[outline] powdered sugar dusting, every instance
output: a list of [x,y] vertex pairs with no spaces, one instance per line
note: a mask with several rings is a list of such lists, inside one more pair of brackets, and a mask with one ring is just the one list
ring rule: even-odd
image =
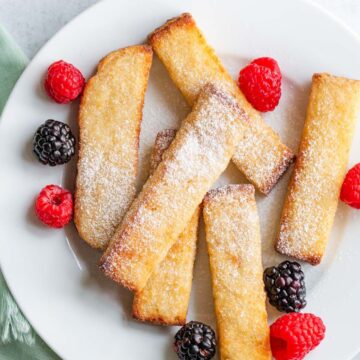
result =
[[[244,125],[244,134],[233,157],[234,162],[250,181],[262,192],[266,194],[270,191],[295,158],[293,152],[281,142],[279,137],[263,120],[260,115],[248,102],[233,79],[227,72],[212,49],[206,42],[190,14],[184,14],[169,21],[163,26],[150,35],[150,42],[155,51],[167,68],[172,78],[189,103],[193,104],[202,88],[206,83],[210,82],[229,91],[237,100],[238,105],[244,110],[251,121]],[[187,50],[179,52],[179,47]]]
[[[134,164],[128,159],[120,158],[120,154],[111,154],[111,159],[105,159],[104,155],[100,149],[92,148],[88,147],[83,153],[83,158],[78,167],[78,176],[81,177],[82,186],[87,191],[81,194],[83,198],[79,209],[82,213],[84,217],[92,220],[87,223],[87,231],[90,231],[95,239],[100,239],[104,241],[112,236],[115,228],[118,224],[119,220],[127,210],[135,194],[135,189]],[[94,206],[90,206],[96,201],[96,212],[94,215]],[[103,176],[99,176],[99,174],[107,174]]]
[[242,122],[247,121],[233,98],[212,86],[208,86],[204,90],[192,112],[183,122],[168,150],[164,152],[163,160],[144,186],[140,194],[133,204],[111,242],[109,247],[101,261],[102,267],[109,276],[131,288],[138,289],[143,287],[151,272],[161,261],[187,224],[206,192],[226,167],[234,150],[235,146],[241,135]]
[[[206,228],[209,230],[209,236],[206,237],[208,243],[213,249],[214,253],[223,253],[232,254],[235,258],[239,257],[238,261],[246,265],[254,261],[261,264],[259,225],[259,221],[255,206],[254,195],[254,187],[251,185],[228,185],[223,187],[209,191],[204,200],[204,212]],[[216,277],[219,282],[222,276],[238,277],[239,273],[234,270],[234,264],[227,262],[217,263],[216,269],[218,273]],[[257,245],[254,237],[259,239]]]
[[[212,279],[213,289],[221,358],[236,353],[242,358],[270,358],[269,333],[265,304],[265,296],[262,278],[261,245],[259,224],[254,195],[254,187],[250,185],[231,185],[218,189],[212,190],[206,197],[204,201],[204,216]],[[239,332],[244,335],[238,337]]]
[[154,148],[150,158],[150,173],[153,173],[162,160],[162,157],[164,153],[164,151],[168,149],[176,134],[176,130],[174,129],[167,129],[160,131],[157,135],[155,142]]
[[152,59],[152,50],[147,46],[133,46],[112,52],[100,62],[97,73],[88,81],[84,90],[79,113],[80,145],[75,203],[75,223],[82,238],[91,245],[98,248],[104,248],[124,215],[135,195],[135,185],[137,173],[139,133],[142,115],[142,107]]
[[[134,296],[133,311],[135,317],[141,320],[170,325],[181,325],[185,323],[190,296],[196,248],[197,236],[197,231],[199,216],[199,209],[197,209],[191,220],[187,225],[175,243],[171,248],[157,270],[153,272],[143,290]],[[176,131],[172,129],[165,129],[157,134],[153,151],[151,155],[151,172],[152,174],[162,160],[162,156],[165,150],[169,147],[175,136]]]
[[308,112],[298,158],[288,193],[284,209],[277,246],[277,249],[281,252],[316,264],[320,261],[325,249],[335,216],[341,184],[345,173],[360,97],[360,85],[355,87],[355,82],[322,74],[314,76],[312,92],[310,98]]

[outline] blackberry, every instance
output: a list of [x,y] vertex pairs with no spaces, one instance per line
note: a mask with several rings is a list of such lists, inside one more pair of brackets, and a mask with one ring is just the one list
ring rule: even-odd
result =
[[267,294],[269,299],[270,304],[277,308],[279,311],[288,313],[293,312],[298,312],[305,307],[307,303],[305,299],[306,293],[304,278],[304,274],[299,263],[289,261],[285,261],[276,266],[265,269],[263,277]]
[[33,151],[41,163],[45,165],[55,166],[67,163],[75,153],[75,139],[68,125],[59,121],[49,119],[37,129],[33,139]]
[[207,360],[213,358],[216,352],[216,342],[215,333],[213,329],[207,325],[200,322],[192,321],[185,325],[176,333],[174,347],[179,359],[184,360]]

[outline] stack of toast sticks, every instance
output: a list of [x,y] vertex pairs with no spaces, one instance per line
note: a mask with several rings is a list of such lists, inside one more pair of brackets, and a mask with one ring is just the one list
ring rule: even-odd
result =
[[[181,325],[185,323],[190,294],[196,247],[198,222],[202,206],[209,254],[221,359],[270,359],[271,355],[262,276],[261,243],[258,217],[255,200],[255,189],[267,195],[296,157],[250,105],[203,36],[190,14],[181,14],[149,35],[149,45],[132,46],[111,53],[100,62],[97,73],[87,84],[82,98],[79,117],[80,145],[75,205],[75,223],[82,238],[93,247],[105,250],[100,260],[100,267],[106,275],[134,292],[133,315],[140,320],[169,325]],[[303,137],[284,207],[276,249],[281,253],[315,264],[321,260],[334,219],[340,188],[345,172],[360,99],[360,82],[324,74],[314,74]],[[152,50],[156,53],[192,109],[177,131],[170,129],[161,131],[157,136],[151,160],[151,175],[136,198],[135,191],[138,161],[138,148],[143,102],[152,60]],[[211,190],[212,186],[231,160],[252,184],[231,185]]]

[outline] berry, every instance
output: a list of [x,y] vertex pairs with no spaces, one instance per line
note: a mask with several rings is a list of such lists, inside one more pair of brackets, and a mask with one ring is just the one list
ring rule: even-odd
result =
[[261,58],[256,59],[240,71],[238,80],[238,84],[241,90],[247,99],[252,105],[256,109],[263,112],[274,110],[278,104],[281,96],[281,82],[282,76],[278,64],[274,59],[268,58]]
[[353,208],[360,209],[360,163],[349,170],[342,185],[340,195],[340,199],[347,204]]
[[49,66],[45,79],[44,84],[45,89],[48,95],[56,102],[60,104],[65,104],[77,98],[81,93],[85,84],[85,80],[83,76],[79,70],[71,64],[61,60],[56,62],[55,62]]
[[216,342],[215,333],[213,329],[207,325],[200,322],[192,321],[185,325],[176,333],[175,338],[174,349],[177,354],[179,359],[184,360],[207,360],[213,358],[216,352]]
[[67,190],[60,187],[56,185],[48,185],[42,189],[38,196],[36,200],[35,207],[36,213],[38,217],[42,222],[51,227],[57,228],[61,228],[70,222],[72,218],[73,210],[73,201],[71,193]]
[[272,72],[276,73],[280,78],[280,79],[282,78],[281,71],[278,65],[277,61],[269,57],[261,57],[263,58],[258,58],[252,61],[251,64],[255,64],[269,68]]
[[270,328],[270,339],[272,354],[276,360],[300,360],[304,358],[306,354],[315,348],[323,339],[325,335],[325,326],[320,318],[312,314],[306,313],[294,313],[284,315],[273,323]]
[[265,287],[269,300],[270,304],[277,308],[280,311],[289,313],[290,312],[298,312],[306,306],[306,299],[305,301],[306,291],[304,279],[304,274],[299,263],[295,262],[285,261],[276,266],[265,269],[263,277]]
[[33,139],[33,151],[42,164],[47,165],[54,166],[67,163],[75,153],[75,139],[68,125],[59,121],[53,120],[48,120],[38,128]]

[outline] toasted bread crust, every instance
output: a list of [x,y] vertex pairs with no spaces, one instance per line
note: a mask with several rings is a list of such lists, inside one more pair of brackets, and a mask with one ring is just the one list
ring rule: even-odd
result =
[[144,288],[139,292],[135,294],[133,305],[133,316],[135,319],[161,325],[173,326],[176,325],[180,326],[186,324],[186,318],[190,297],[193,274],[193,268],[196,250],[197,230],[200,210],[198,207],[195,213],[186,227],[161,263],[158,269],[152,273]]
[[[94,248],[105,248],[117,225],[121,219],[135,196],[135,183],[137,174],[139,137],[144,99],[152,58],[152,51],[150,47],[145,45],[139,45],[118,50],[109,54],[100,61],[96,74],[87,82],[81,101],[79,114],[80,144],[75,196],[75,206],[74,221],[81,238]],[[124,103],[128,104],[125,110]]]
[[207,191],[226,167],[237,144],[242,135],[242,122],[247,120],[246,116],[236,103],[233,97],[212,85],[204,87],[192,111],[183,122],[168,150],[166,150],[162,161],[145,184],[141,192],[132,204],[128,212],[113,237],[109,246],[100,261],[100,267],[109,277],[136,292],[142,291],[152,272],[157,268],[190,220]]
[[155,43],[159,41],[162,41],[162,38],[170,33],[173,29],[177,27],[180,28],[184,26],[196,26],[195,22],[191,14],[189,13],[184,13],[180,15],[180,16],[172,18],[166,21],[165,25],[160,26],[153,31],[153,32],[148,35],[148,42],[151,44]]
[[284,205],[278,238],[276,244],[277,251],[281,253],[315,265],[320,263],[324,253],[333,224],[342,182],[345,175],[355,125],[360,106],[360,81],[337,77],[324,73],[314,75],[305,124],[297,160],[290,182]]
[[[146,285],[143,290],[135,294],[133,305],[133,317],[141,321],[145,321],[161,325],[184,325],[186,322],[186,316],[190,297],[193,273],[193,267],[195,258],[199,215],[199,207],[189,223],[185,228],[162,262],[157,270],[152,273]],[[151,173],[153,173],[160,162],[165,151],[175,137],[176,131],[172,129],[167,129],[158,133],[156,139],[150,162]]]
[[266,299],[262,277],[263,273],[261,257],[261,244],[259,222],[254,195],[256,191],[252,185],[230,185],[209,191],[205,198],[203,210],[212,281],[215,310],[217,322],[217,332],[221,359],[234,360],[271,360],[269,329],[265,303]]
[[134,319],[154,325],[171,326],[181,326],[186,324],[186,318],[180,317],[176,319],[163,318],[163,317],[155,315],[154,317],[146,316],[146,318],[142,317],[141,313],[137,312],[138,310],[137,308],[133,308],[133,312],[132,314]]
[[174,129],[166,129],[159,132],[156,137],[154,147],[150,157],[150,174],[152,174],[160,163],[164,154],[165,150],[167,150],[174,139],[176,134],[176,130]]
[[202,205],[204,206],[203,207],[210,203],[210,202],[221,198],[222,197],[233,196],[241,192],[244,196],[250,196],[254,195],[254,188],[252,185],[248,184],[231,184],[209,190],[205,196]]
[[244,127],[244,136],[233,157],[234,163],[255,186],[264,194],[268,194],[294,160],[295,155],[288,147],[281,143],[279,136],[265,123],[259,114],[248,102],[224,67],[212,48],[208,45],[203,35],[190,14],[186,13],[178,17],[170,20],[150,34],[148,38],[150,44],[165,66],[174,82],[183,94],[189,104],[192,106],[205,82],[212,82],[228,90],[237,100],[240,107],[244,109],[251,121]]

